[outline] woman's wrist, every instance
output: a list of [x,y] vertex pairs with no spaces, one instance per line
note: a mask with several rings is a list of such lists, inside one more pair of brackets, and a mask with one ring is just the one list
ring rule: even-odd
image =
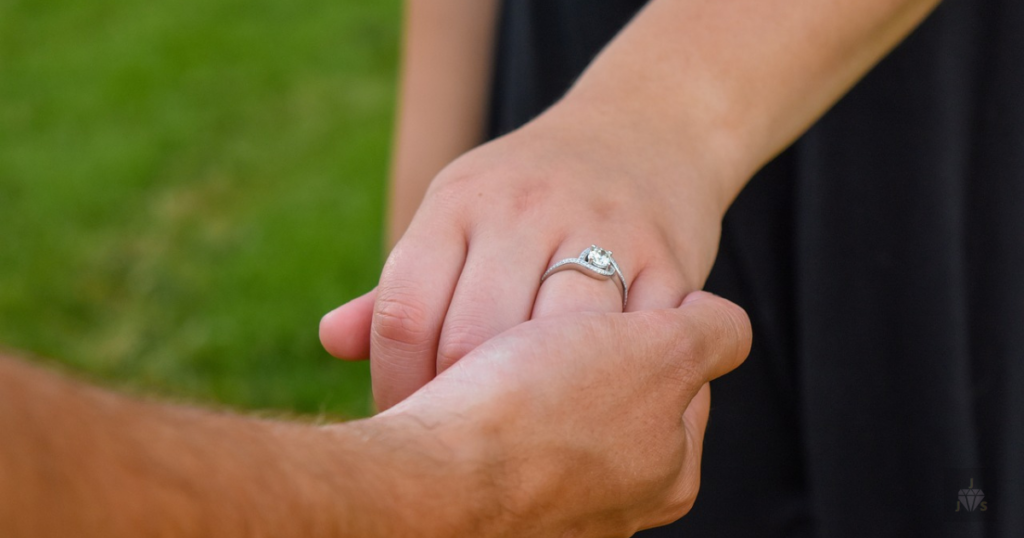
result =
[[567,132],[594,148],[594,154],[615,162],[633,182],[663,195],[684,197],[703,209],[713,211],[714,218],[720,220],[752,172],[743,166],[740,158],[742,141],[724,126],[700,124],[696,116],[692,122],[679,121],[678,113],[660,114],[654,102],[646,107],[623,104],[616,94],[617,88],[600,88],[594,83],[592,87],[576,87],[530,125]]

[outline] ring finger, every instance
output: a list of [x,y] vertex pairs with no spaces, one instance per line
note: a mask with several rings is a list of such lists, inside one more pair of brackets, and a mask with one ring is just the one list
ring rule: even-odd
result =
[[[614,274],[610,277],[599,276],[595,272],[576,263],[564,265],[564,269],[549,275],[541,284],[534,305],[532,319],[539,319],[572,312],[622,312],[624,297],[623,283],[619,281],[620,275]],[[582,249],[588,245],[584,242],[569,240],[560,247],[550,261],[551,266],[563,260],[578,258]],[[589,264],[611,270],[611,259],[605,265],[604,254],[600,249],[586,260]],[[613,249],[615,245],[596,245]],[[619,267],[624,271],[628,270],[628,266],[623,269],[620,262]]]

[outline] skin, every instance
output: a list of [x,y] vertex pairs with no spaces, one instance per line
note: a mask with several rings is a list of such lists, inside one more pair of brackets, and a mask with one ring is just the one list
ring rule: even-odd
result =
[[484,344],[409,399],[372,419],[324,426],[262,420],[129,399],[76,382],[7,357],[0,362],[0,535],[13,538],[175,536],[417,537],[623,536],[679,518],[691,508],[698,488],[701,445],[708,416],[708,381],[736,367],[750,351],[750,323],[740,307],[700,291],[690,296],[680,308],[629,314],[578,314],[543,323],[525,323]]
[[[331,353],[341,358],[370,358],[377,406],[392,407],[490,338],[525,321],[581,311],[614,312],[622,310],[616,286],[572,270],[556,274],[541,284],[539,276],[552,264],[594,243],[612,251],[630,282],[629,312],[677,306],[687,293],[702,287],[717,252],[722,216],[754,172],[798,137],[933,9],[937,0],[653,0],[620,32],[558,103],[518,130],[463,154],[435,175],[418,152],[419,138],[399,135],[393,200],[414,198],[412,169],[429,187],[407,230],[392,250],[376,290],[329,313],[321,323],[321,340]],[[416,77],[405,77],[402,126],[417,117]],[[424,59],[407,52],[405,73],[422,72]],[[407,204],[393,207],[393,229],[402,224]],[[438,38],[419,31],[405,49]],[[479,126],[464,125],[450,132],[479,132]],[[493,38],[473,30],[480,41]],[[443,127],[432,136],[446,137]]]
[[389,246],[393,246],[408,226],[424,195],[430,179],[455,158],[478,145],[483,140],[498,0],[428,0],[406,2],[405,7],[403,42],[403,61],[391,176],[388,229]]

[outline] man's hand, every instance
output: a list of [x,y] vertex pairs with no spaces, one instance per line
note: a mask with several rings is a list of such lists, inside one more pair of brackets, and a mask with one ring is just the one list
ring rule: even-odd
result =
[[[708,417],[710,390],[707,382],[735,368],[748,355],[751,335],[748,318],[739,306],[699,291],[687,297],[680,308],[627,314],[582,314],[523,324],[485,343],[411,397],[373,419],[390,425],[400,442],[413,447],[418,439],[433,439],[440,447],[432,459],[454,463],[469,483],[458,488],[465,494],[443,495],[440,504],[427,510],[435,515],[474,505],[476,512],[456,530],[478,536],[628,536],[641,529],[667,524],[683,516],[691,508],[698,490],[702,441]],[[428,490],[413,495],[407,503],[422,503],[444,491]],[[403,473],[416,475],[422,472],[409,468]]]
[[681,517],[690,507],[698,489],[701,446],[709,404],[707,381],[735,367],[749,351],[750,327],[741,308],[702,292],[688,297],[681,308],[629,314],[582,314],[522,325],[488,342],[404,402],[371,419],[323,427],[260,420],[132,400],[74,382],[0,356],[0,536],[15,538],[175,536],[423,537],[622,536]]

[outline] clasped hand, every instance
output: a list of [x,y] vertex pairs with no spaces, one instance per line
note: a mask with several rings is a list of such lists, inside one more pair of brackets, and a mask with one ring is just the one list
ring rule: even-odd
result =
[[[723,205],[692,165],[679,155],[650,155],[651,149],[612,127],[590,128],[576,116],[555,108],[522,129],[476,149],[453,162],[435,178],[409,228],[392,251],[376,289],[329,314],[324,321],[323,341],[329,352],[345,359],[370,357],[374,398],[382,411],[401,401],[487,340],[522,322],[578,312],[621,312],[623,308],[617,282],[594,279],[574,270],[556,274],[541,282],[543,271],[559,260],[575,256],[594,243],[613,252],[630,288],[627,312],[677,307],[687,293],[700,288],[711,267],[717,248]],[[596,133],[622,133],[612,138]]]
[[[516,494],[500,493],[502,508],[541,528],[590,526],[628,532],[673,521],[687,512],[697,492],[701,444],[710,400],[708,381],[736,367],[749,351],[750,328],[743,309],[708,294],[696,293],[709,272],[717,247],[722,205],[687,166],[669,167],[670,157],[654,160],[641,147],[602,138],[553,114],[463,156],[437,175],[409,228],[388,258],[378,288],[328,314],[321,323],[321,341],[334,356],[352,359],[370,357],[374,396],[384,417],[414,416],[417,424],[433,424],[430,435],[451,437],[453,446],[472,447],[485,440],[486,468],[503,470],[494,483],[514,482]],[[546,267],[595,243],[614,252],[631,289],[625,315],[617,285],[570,270],[540,282]]]

